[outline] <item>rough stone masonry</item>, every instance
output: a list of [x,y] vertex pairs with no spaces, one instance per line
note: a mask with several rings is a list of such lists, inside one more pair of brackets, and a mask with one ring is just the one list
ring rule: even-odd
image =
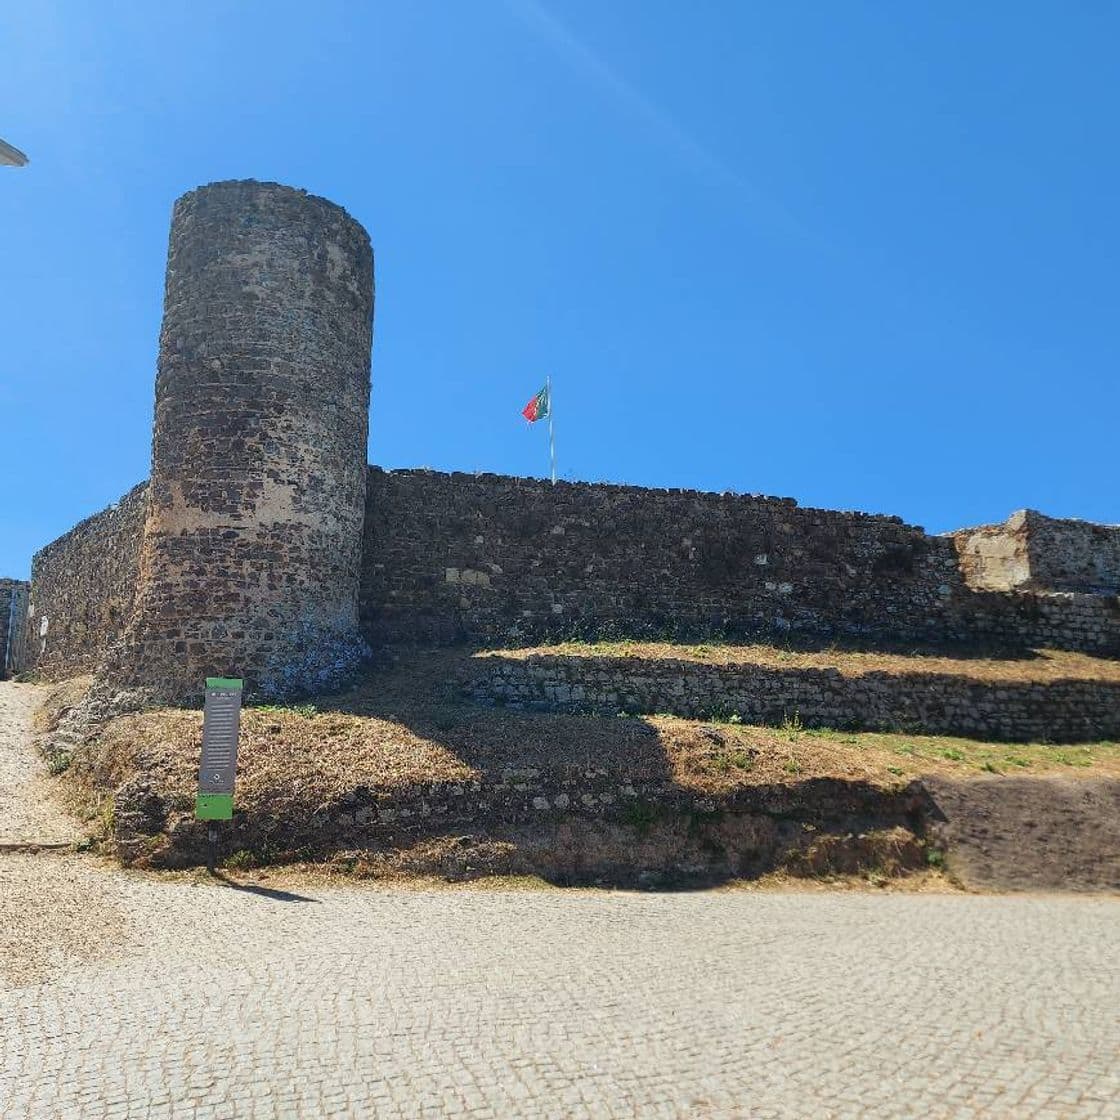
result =
[[152,461],[134,602],[127,626],[102,667],[105,677],[170,701],[193,697],[207,675],[245,676],[248,686],[264,696],[329,689],[350,675],[367,650],[358,628],[357,606],[365,496],[373,300],[373,262],[369,236],[341,207],[289,187],[252,181],[216,183],[180,197],[173,212],[157,379]]
[[420,471],[385,471],[366,465],[374,259],[367,234],[344,210],[325,200],[276,183],[213,183],[182,196],[173,211],[157,378],[151,479],[36,554],[14,669],[56,678],[96,668],[108,687],[136,690],[153,701],[197,701],[206,675],[244,676],[251,695],[286,697],[328,690],[346,679],[373,644],[513,644],[568,637],[861,637],[869,640],[1043,646],[1120,656],[1120,528],[1021,512],[1002,524],[936,537],[890,516],[802,508],[793,499]]

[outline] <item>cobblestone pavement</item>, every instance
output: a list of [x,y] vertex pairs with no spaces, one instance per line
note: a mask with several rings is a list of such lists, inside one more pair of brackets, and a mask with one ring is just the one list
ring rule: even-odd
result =
[[[81,1117],[973,1117],[1116,1117],[1120,1110],[1120,901],[1086,898],[724,892],[669,895],[546,891],[325,888],[286,898],[182,880],[148,879],[86,863],[90,906],[113,912],[114,943],[73,959],[57,940],[48,946],[47,974],[0,988],[0,1115],[6,1119]],[[70,873],[78,858],[8,857],[36,861],[44,884]]]
[[1120,1117],[1120,900],[1115,898],[721,891],[674,894],[468,888],[432,890],[261,884],[236,888],[195,877],[122,872],[76,854],[0,854],[0,1116],[5,1120],[87,1118],[426,1117]]

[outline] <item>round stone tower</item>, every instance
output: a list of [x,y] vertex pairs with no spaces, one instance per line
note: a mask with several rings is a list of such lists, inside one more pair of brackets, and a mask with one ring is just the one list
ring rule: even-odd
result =
[[247,690],[263,697],[294,696],[329,688],[343,681],[367,651],[358,631],[357,607],[365,500],[373,302],[373,259],[369,236],[341,207],[302,191],[270,182],[228,181],[201,187],[179,198],[173,211],[158,364],[150,494],[134,613],[124,639],[110,655],[107,677],[169,702],[199,697],[206,676],[243,676]]

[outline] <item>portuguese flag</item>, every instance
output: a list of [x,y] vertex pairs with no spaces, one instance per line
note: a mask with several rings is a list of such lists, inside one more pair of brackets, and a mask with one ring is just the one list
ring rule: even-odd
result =
[[546,384],[529,402],[522,411],[522,415],[531,423],[547,418],[550,413],[550,393],[549,388]]

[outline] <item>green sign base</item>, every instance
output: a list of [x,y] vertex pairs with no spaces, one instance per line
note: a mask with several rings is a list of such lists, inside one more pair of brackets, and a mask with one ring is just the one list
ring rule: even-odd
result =
[[233,794],[199,793],[196,799],[196,818],[202,820],[231,820],[233,813]]

